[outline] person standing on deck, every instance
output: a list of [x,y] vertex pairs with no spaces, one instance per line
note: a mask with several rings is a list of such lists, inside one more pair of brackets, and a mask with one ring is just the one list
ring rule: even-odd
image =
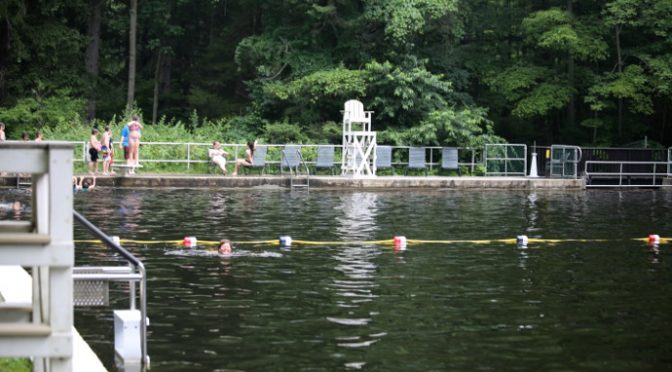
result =
[[[133,116],[132,121],[128,123],[129,135],[129,156],[126,163],[130,166],[139,166],[139,149],[141,133],[140,131],[143,127],[139,120],[138,116]],[[128,174],[135,174],[133,168]]]
[[125,160],[128,160],[129,156],[129,131],[128,124],[129,123],[125,124],[121,132],[121,137],[119,143],[120,147],[123,149],[124,157]]
[[108,175],[109,173],[111,158],[111,131],[108,125],[105,129],[101,142],[101,154],[103,161],[103,175]]
[[99,132],[97,128],[93,128],[91,134],[89,141],[89,156],[90,154],[89,173],[92,174],[96,174],[98,171],[98,153],[101,149],[101,144],[97,136]]

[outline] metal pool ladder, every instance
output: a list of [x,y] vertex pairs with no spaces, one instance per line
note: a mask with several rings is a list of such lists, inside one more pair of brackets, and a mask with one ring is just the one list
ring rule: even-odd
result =
[[[128,282],[129,302],[129,311],[135,313],[138,301],[140,314],[139,329],[140,340],[136,340],[140,346],[140,359],[127,359],[116,350],[116,360],[127,368],[130,364],[149,369],[149,358],[147,352],[147,327],[148,323],[146,293],[146,271],[142,262],[94,225],[79,213],[73,210],[74,219],[91,234],[102,241],[106,246],[120,255],[129,264],[125,266],[85,266],[73,268],[73,284],[74,288],[73,299],[74,305],[86,307],[95,306],[109,306],[109,288],[110,282]],[[115,337],[120,337],[116,333],[117,324],[115,322]]]
[[308,189],[310,185],[310,174],[308,166],[301,153],[301,149],[299,145],[288,145],[282,150],[281,172],[287,167],[289,172],[290,189],[299,188],[303,188]]

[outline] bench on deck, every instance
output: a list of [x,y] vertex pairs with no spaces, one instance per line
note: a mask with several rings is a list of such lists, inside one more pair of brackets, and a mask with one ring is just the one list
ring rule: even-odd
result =
[[112,168],[120,169],[121,171],[121,176],[126,177],[124,176],[128,176],[130,171],[134,171],[137,168],[142,168],[142,165],[134,165],[134,166],[126,164],[112,164]]

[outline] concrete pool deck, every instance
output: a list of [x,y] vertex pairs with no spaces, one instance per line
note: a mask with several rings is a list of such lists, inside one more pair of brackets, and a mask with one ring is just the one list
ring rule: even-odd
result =
[[[464,189],[509,189],[513,190],[544,189],[575,190],[585,189],[585,183],[583,179],[561,179],[514,177],[481,177],[467,176],[461,177],[423,176],[382,176],[366,178],[356,178],[337,176],[310,176],[310,188],[331,189],[394,189],[417,188]],[[290,188],[290,177],[283,175],[246,175],[240,176],[165,174],[137,174],[129,176],[98,176],[96,180],[96,187],[121,187],[135,188],[139,187],[160,188],[243,188],[257,187]],[[0,185],[11,187],[16,185],[16,177],[5,177],[0,179]]]

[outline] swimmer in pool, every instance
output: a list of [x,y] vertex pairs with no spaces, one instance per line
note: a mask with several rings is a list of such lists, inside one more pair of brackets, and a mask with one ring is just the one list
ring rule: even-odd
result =
[[231,254],[232,252],[232,245],[230,241],[226,239],[222,239],[219,246],[218,251],[221,254]]
[[20,201],[15,201],[14,202],[0,203],[0,211],[12,211],[16,213],[22,211],[23,207]]
[[72,181],[73,187],[73,191],[77,191],[81,190],[85,191],[94,189],[96,185],[96,177],[92,176],[90,181],[83,176],[78,178],[79,177],[73,176]]

